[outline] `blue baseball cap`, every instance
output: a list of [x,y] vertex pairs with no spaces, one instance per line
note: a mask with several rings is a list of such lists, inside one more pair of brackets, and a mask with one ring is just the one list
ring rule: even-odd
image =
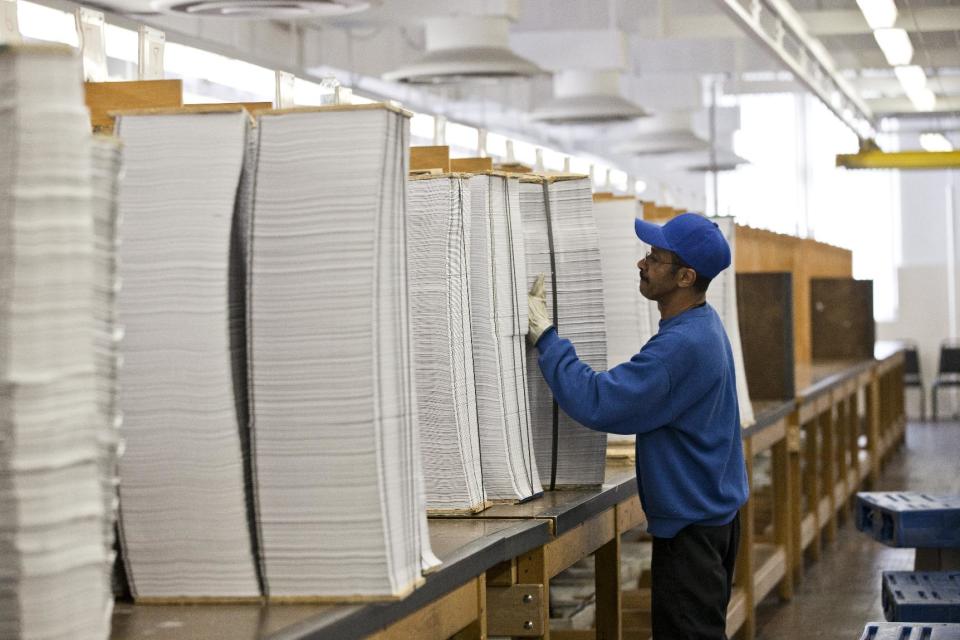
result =
[[640,219],[635,219],[635,231],[640,240],[652,246],[672,251],[695,270],[700,275],[710,280],[731,264],[731,254],[730,247],[716,223],[703,216],[693,213],[684,213],[670,220],[662,226],[647,222]]

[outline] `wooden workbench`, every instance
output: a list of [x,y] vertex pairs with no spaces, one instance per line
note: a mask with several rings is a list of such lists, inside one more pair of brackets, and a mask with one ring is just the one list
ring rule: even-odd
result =
[[[149,637],[165,640],[193,638],[243,640],[262,638],[277,640],[374,638],[477,639],[492,635],[549,638],[549,580],[576,562],[594,553],[596,561],[596,631],[556,633],[556,638],[622,639],[622,594],[620,590],[620,534],[646,524],[638,499],[634,463],[610,460],[602,487],[565,491],[547,491],[538,499],[515,505],[496,505],[473,517],[430,518],[431,545],[444,564],[412,596],[396,602],[358,605],[208,605],[180,606],[119,605],[114,615],[113,640]],[[851,495],[879,474],[880,464],[903,438],[902,351],[898,344],[878,345],[874,360],[818,362],[796,367],[797,399],[787,401],[754,403],[756,422],[743,430],[744,450],[752,496],[741,512],[742,534],[735,583],[728,614],[727,632],[749,640],[754,636],[757,604],[773,591],[788,600],[801,576],[804,549],[816,560],[822,544],[831,541]],[[755,465],[762,458],[769,457],[770,483],[763,491],[765,512],[758,518],[762,492],[755,490]]]
[[424,585],[402,600],[390,602],[346,605],[298,604],[172,605],[146,605],[118,604],[113,615],[112,640],[133,640],[147,637],[158,640],[253,640],[263,638],[274,640],[348,640],[356,638],[445,640],[459,631],[462,639],[486,637],[485,573],[490,567],[544,545],[549,540],[549,527],[546,522],[535,520],[432,520],[428,523],[432,549],[444,564],[428,576]]

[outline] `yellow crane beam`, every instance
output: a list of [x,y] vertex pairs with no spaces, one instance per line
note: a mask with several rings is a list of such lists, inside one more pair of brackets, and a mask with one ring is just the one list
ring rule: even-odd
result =
[[960,151],[937,152],[917,151],[885,152],[874,149],[867,149],[855,154],[837,154],[836,159],[836,166],[851,169],[893,169],[916,170],[953,169],[960,168]]

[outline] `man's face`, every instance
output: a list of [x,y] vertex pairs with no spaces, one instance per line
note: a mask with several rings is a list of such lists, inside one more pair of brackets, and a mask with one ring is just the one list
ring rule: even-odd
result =
[[678,273],[675,269],[674,265],[678,264],[674,255],[670,251],[656,247],[652,247],[645,257],[640,260],[637,265],[640,272],[640,280],[639,291],[647,299],[658,301],[664,296],[678,287]]

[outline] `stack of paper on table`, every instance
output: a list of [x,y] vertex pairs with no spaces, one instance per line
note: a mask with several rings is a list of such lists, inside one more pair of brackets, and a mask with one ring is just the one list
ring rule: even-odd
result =
[[459,175],[413,177],[408,184],[408,274],[420,434],[428,510],[439,513],[476,512],[485,506],[471,326],[469,251],[471,224],[470,188],[466,178]]
[[638,209],[636,199],[631,196],[607,198],[594,201],[593,209],[597,226],[603,275],[604,301],[607,341],[607,368],[611,369],[619,364],[629,361],[651,337],[657,328],[651,324],[645,300],[639,292],[639,271],[636,263],[643,257],[642,246],[634,231],[634,222]]
[[429,549],[421,466],[407,290],[406,201],[409,137],[408,115],[381,104],[261,113],[258,122],[259,147],[251,220],[249,283],[249,325],[252,420],[258,520],[267,593],[272,597],[304,598],[389,597],[407,593],[420,582],[422,570],[438,564]]
[[[526,249],[527,287],[531,286],[538,273],[545,273],[545,286],[548,310],[560,336],[572,341],[580,358],[598,372],[606,369],[607,359],[603,280],[598,236],[592,210],[591,184],[587,177],[565,176],[559,178],[529,179],[522,184],[523,232]],[[573,420],[554,405],[553,398],[538,368],[536,348],[532,348],[528,358],[527,384],[533,422],[534,443],[541,482],[551,487],[597,485],[602,483],[605,469],[606,434],[588,429]]]
[[[122,418],[117,405],[117,370],[119,362],[119,342],[122,338],[122,330],[116,322],[116,294],[120,285],[117,269],[117,208],[118,182],[121,166],[121,148],[118,139],[104,136],[94,136],[92,147],[92,213],[94,229],[94,292],[93,303],[95,358],[99,418],[105,426],[99,436],[101,473],[104,507],[104,538],[106,553],[105,571],[108,581],[112,581],[115,556],[114,546],[115,538],[114,530],[118,504],[118,483],[117,467]],[[105,605],[108,611],[112,610],[113,598],[108,593]]]
[[520,216],[518,179],[501,174],[482,174],[470,178],[472,216],[470,258],[473,347],[481,442],[483,481],[489,499],[499,501],[524,500],[543,492],[535,455],[527,390],[526,335],[528,331],[524,236]]
[[120,461],[120,527],[123,555],[132,593],[139,598],[259,597],[260,591],[250,519],[242,435],[248,426],[242,408],[245,380],[236,374],[243,352],[240,282],[231,277],[231,259],[235,251],[235,206],[248,144],[250,121],[244,110],[206,112],[184,111],[121,115],[115,128],[124,145],[124,174],[119,197],[119,272],[122,283],[117,295],[117,318],[124,331],[119,379],[119,405],[124,421],[125,454]]
[[109,634],[110,585],[103,567],[107,561],[105,532],[111,524],[104,507],[100,444],[109,428],[99,413],[94,346],[94,232],[91,208],[91,136],[83,96],[79,60],[67,47],[30,45],[15,47],[0,46],[0,91],[5,105],[0,110],[0,134],[5,144],[0,159],[0,403],[5,417],[0,423],[0,593],[0,638],[103,639]]
[[[650,314],[647,301],[639,292],[639,272],[637,264],[645,252],[645,247],[635,235],[634,221],[640,212],[636,198],[631,196],[602,198],[594,201],[594,211],[600,245],[600,254],[603,271],[604,301],[608,345],[607,368],[611,369],[619,364],[629,361],[643,346],[657,330],[657,322]],[[608,434],[608,445],[632,445],[636,439],[634,435]]]

